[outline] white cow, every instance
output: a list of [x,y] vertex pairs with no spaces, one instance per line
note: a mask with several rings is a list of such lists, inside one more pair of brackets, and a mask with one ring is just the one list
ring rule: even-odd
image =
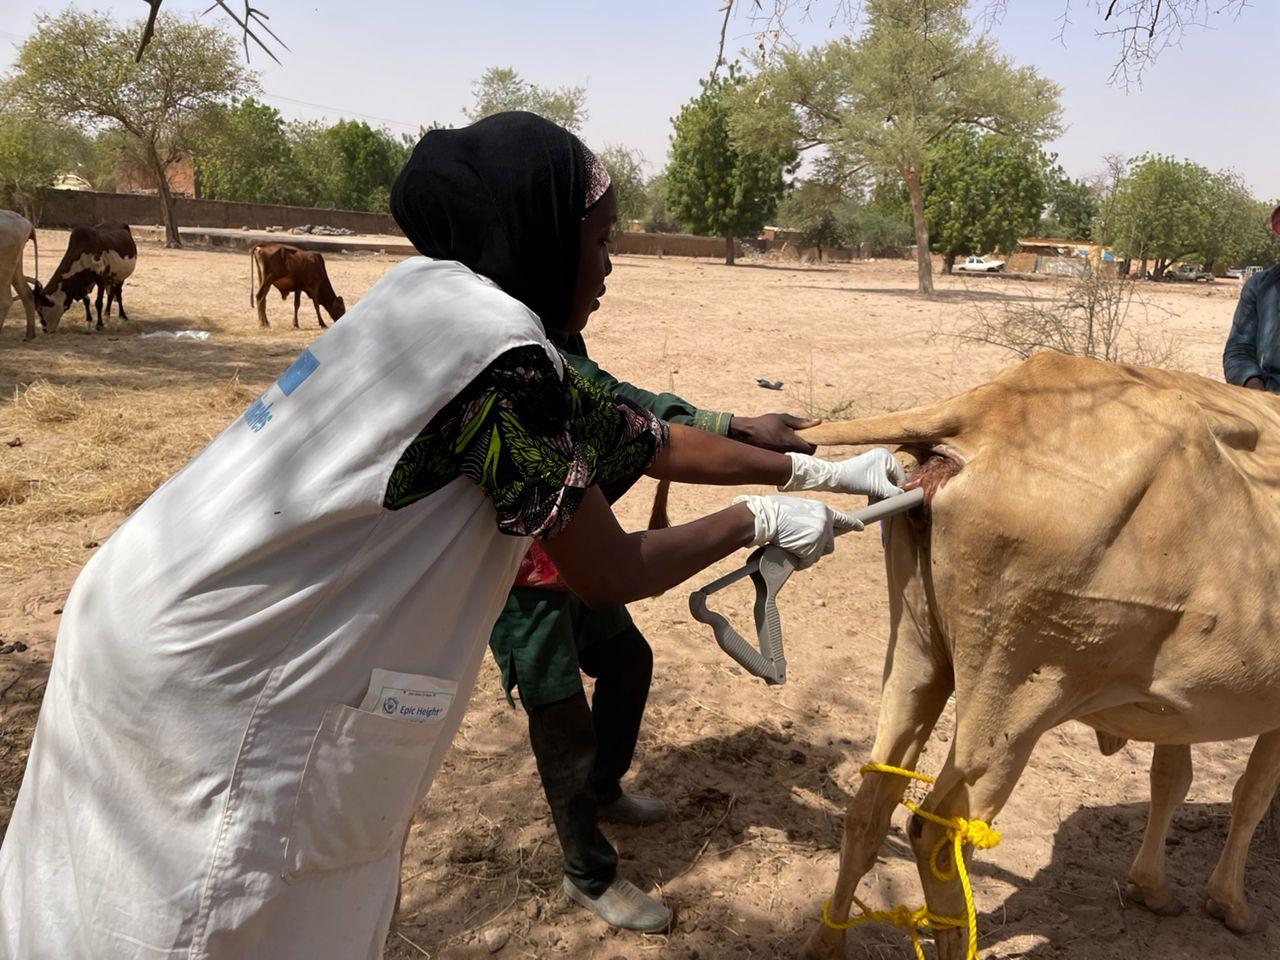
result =
[[16,213],[6,210],[0,210],[0,332],[13,299],[10,287],[15,292],[25,308],[27,317],[27,340],[34,339],[36,312],[34,300],[23,271],[23,253],[28,239],[32,243],[37,256],[36,271],[38,276],[38,245],[34,228],[28,220]]

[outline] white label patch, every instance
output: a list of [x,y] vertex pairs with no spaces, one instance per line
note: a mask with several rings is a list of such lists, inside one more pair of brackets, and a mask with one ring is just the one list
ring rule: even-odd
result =
[[435,723],[443,721],[456,695],[457,686],[455,682],[427,676],[373,669],[369,689],[358,708],[387,718],[419,723]]

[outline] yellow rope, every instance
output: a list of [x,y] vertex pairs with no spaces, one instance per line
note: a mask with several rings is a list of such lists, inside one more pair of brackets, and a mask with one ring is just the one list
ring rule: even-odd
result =
[[[903,800],[903,804],[914,814],[943,828],[945,833],[934,846],[929,859],[930,872],[940,881],[947,881],[958,875],[965,901],[966,915],[960,919],[932,914],[925,905],[913,910],[901,904],[887,911],[874,911],[854,895],[853,900],[862,913],[858,916],[845,921],[833,921],[829,916],[830,899],[824,902],[822,922],[833,929],[842,930],[868,922],[883,922],[905,930],[910,938],[918,960],[925,960],[919,937],[921,929],[936,930],[966,928],[968,933],[966,960],[978,960],[976,912],[968,873],[963,859],[963,846],[968,843],[979,849],[988,849],[1000,843],[1001,834],[983,821],[956,817],[947,819],[922,809],[911,801]],[[860,773],[876,772],[900,776],[930,784],[935,782],[934,778],[904,768],[883,764],[867,763],[860,768]],[[938,856],[949,843],[952,849],[952,865],[944,872],[938,865]]]

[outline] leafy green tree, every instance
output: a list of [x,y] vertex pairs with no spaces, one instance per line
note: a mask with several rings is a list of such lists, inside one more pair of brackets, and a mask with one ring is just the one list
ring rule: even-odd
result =
[[342,120],[330,127],[314,122],[295,122],[288,125],[287,133],[303,195],[310,204],[322,208],[383,211],[387,209],[390,189],[407,156],[407,145],[384,130],[373,128],[361,121]]
[[1269,225],[1271,212],[1280,200],[1255,201],[1248,219],[1249,229],[1244,245],[1239,254],[1237,262],[1243,266],[1253,265],[1270,266],[1280,262],[1280,239],[1270,232]]
[[195,20],[161,14],[147,57],[140,63],[133,61],[143,22],[119,26],[106,14],[69,8],[56,16],[38,15],[34,31],[18,50],[13,71],[5,83],[5,99],[48,120],[92,129],[103,126],[125,130],[145,159],[160,198],[168,246],[181,246],[166,171],[189,151],[189,136],[203,111],[212,105],[227,103],[254,88],[254,81],[239,61],[234,40],[225,32]]
[[407,157],[401,143],[385,130],[372,128],[364,121],[340,121],[326,129],[324,136],[331,142],[342,167],[341,185],[334,205],[340,208],[362,210],[384,211],[388,208],[390,189]]
[[997,50],[989,36],[972,36],[964,0],[868,0],[863,4],[865,31],[856,39],[847,38],[807,51],[781,51],[765,77],[765,87],[739,99],[734,123],[737,136],[750,143],[776,142],[781,137],[799,150],[821,147],[845,169],[897,176],[907,188],[917,246],[919,291],[930,294],[934,288],[922,177],[926,161],[933,147],[956,127],[972,127],[1036,143],[1058,132],[1058,87],[1028,67],[1017,67]]
[[1239,175],[1231,171],[1221,171],[1209,176],[1205,183],[1206,223],[1205,231],[1196,246],[1195,254],[1206,270],[1212,270],[1216,264],[1237,262],[1247,249],[1257,230],[1257,202]]
[[655,233],[685,233],[685,227],[671,211],[667,198],[667,180],[664,172],[650,178],[646,185],[647,203],[644,215],[644,231]]
[[1055,166],[1047,172],[1047,208],[1038,230],[1041,236],[1056,237],[1079,241],[1089,240],[1092,235],[1094,221],[1100,213],[1097,193],[1093,187],[1084,181],[1071,179],[1060,166]]
[[734,237],[756,234],[776,210],[776,205],[785,190],[784,170],[796,160],[795,148],[789,143],[754,146],[735,140],[730,133],[731,97],[745,86],[746,80],[732,64],[727,72],[702,83],[702,93],[684,106],[674,122],[669,161],[665,175],[666,197],[672,214],[696,234],[726,238],[726,264],[734,263]]
[[649,196],[643,169],[643,157],[640,152],[622,145],[608,145],[598,153],[598,157],[608,170],[613,188],[617,197],[619,211],[618,222],[625,227],[628,221],[644,219],[649,206]]
[[0,110],[0,195],[6,195],[24,215],[35,222],[39,220],[39,191],[50,186],[57,174],[69,172],[80,172],[86,168],[91,149],[89,141],[79,129],[64,124],[50,123],[37,115],[26,115],[16,110]]
[[970,127],[958,127],[933,146],[921,174],[927,227],[934,249],[944,255],[944,272],[950,274],[957,256],[983,253],[998,249],[1011,249],[1018,236],[1038,224],[1046,193],[1043,156],[1034,145],[993,134],[979,135]]
[[837,185],[817,180],[798,180],[780,202],[776,218],[780,226],[799,231],[803,245],[817,247],[821,258],[821,247],[855,243],[861,231],[862,221],[861,203],[849,196]]
[[1159,155],[1144,155],[1132,161],[1128,173],[1116,186],[1112,202],[1109,227],[1117,257],[1142,261],[1140,274],[1146,275],[1149,261],[1154,261],[1153,277],[1160,280],[1171,263],[1194,254],[1205,239],[1211,224],[1208,183],[1211,175],[1200,165]]
[[297,203],[300,199],[293,163],[293,155],[282,116],[276,109],[250,97],[240,101],[230,108],[218,107],[208,113],[203,129],[193,142],[192,155],[201,195],[213,199],[252,203]]
[[542,87],[526,81],[512,67],[489,67],[473,85],[474,102],[470,108],[463,108],[464,115],[473,122],[491,114],[508,111],[527,111],[537,114],[578,134],[588,118],[586,103],[586,88],[581,86],[568,86],[556,88]]

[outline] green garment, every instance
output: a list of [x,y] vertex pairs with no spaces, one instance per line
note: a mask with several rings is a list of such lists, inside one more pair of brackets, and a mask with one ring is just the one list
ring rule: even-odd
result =
[[[592,610],[571,592],[514,586],[490,637],[490,649],[502,673],[503,687],[512,703],[511,689],[518,685],[522,704],[527,707],[555,702],[575,695],[582,686],[577,653],[592,643],[610,640],[632,624],[625,605]],[[615,379],[586,356],[586,347],[580,335],[574,335],[561,344],[569,364],[587,380],[606,391],[625,398],[668,422],[687,425],[726,436],[732,414],[700,409],[672,393],[656,394]],[[602,489],[611,503],[618,499],[639,475],[624,483],[602,484]]]

